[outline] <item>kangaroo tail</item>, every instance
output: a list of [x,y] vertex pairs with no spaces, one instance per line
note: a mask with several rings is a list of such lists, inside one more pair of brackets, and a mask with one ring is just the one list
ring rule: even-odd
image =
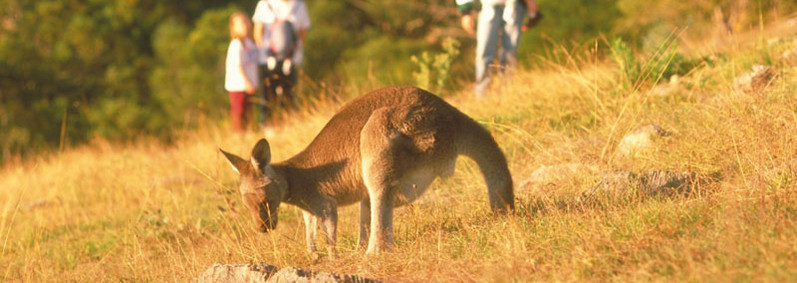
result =
[[484,177],[488,190],[490,206],[494,212],[504,214],[511,210],[514,210],[514,194],[512,177],[509,171],[505,156],[492,136],[488,131],[472,119],[463,114],[462,115],[464,119],[459,123],[460,127],[457,145],[457,153],[467,156],[475,161]]

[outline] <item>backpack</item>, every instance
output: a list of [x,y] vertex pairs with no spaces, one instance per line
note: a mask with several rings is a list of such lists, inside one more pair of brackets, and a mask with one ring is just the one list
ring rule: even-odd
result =
[[[298,41],[298,37],[296,34],[293,24],[285,19],[276,17],[275,14],[275,22],[270,27],[269,47],[271,56],[280,62],[284,60],[292,57]],[[270,10],[274,13],[275,9],[271,5],[268,0],[265,0]],[[296,6],[292,6],[295,11]],[[292,15],[294,11],[290,11]]]
[[278,20],[270,26],[270,30],[269,49],[272,56],[279,61],[292,57],[297,44],[298,39],[292,23],[284,20]]

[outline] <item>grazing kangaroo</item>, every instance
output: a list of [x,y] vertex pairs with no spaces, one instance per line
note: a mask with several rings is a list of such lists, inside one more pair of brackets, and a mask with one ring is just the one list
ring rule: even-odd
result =
[[366,254],[374,254],[393,249],[393,209],[411,202],[421,195],[436,177],[447,177],[453,174],[456,158],[461,154],[472,158],[478,165],[486,181],[490,205],[493,211],[502,214],[514,209],[514,196],[512,180],[505,157],[490,133],[473,120],[440,98],[424,90],[413,87],[391,87],[377,90],[350,102],[334,115],[308,147],[293,157],[280,163],[271,164],[270,145],[262,138],[254,147],[249,161],[219,149],[240,176],[240,190],[245,204],[251,212],[261,231],[265,232],[277,226],[277,207],[283,202],[297,206],[302,210],[306,228],[307,249],[313,256],[318,255],[314,241],[317,222],[320,218],[331,256],[335,256],[337,214],[337,207],[360,202],[360,222],[359,247],[368,244]]

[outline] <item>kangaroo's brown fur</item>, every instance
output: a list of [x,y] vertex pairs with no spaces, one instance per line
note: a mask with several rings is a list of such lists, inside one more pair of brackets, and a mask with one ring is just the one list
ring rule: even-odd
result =
[[347,104],[333,117],[306,149],[285,161],[271,165],[269,143],[263,138],[254,146],[250,162],[221,150],[241,177],[240,190],[245,204],[249,208],[262,231],[275,228],[277,221],[277,207],[282,202],[294,205],[303,210],[308,251],[315,254],[316,248],[314,244],[316,221],[320,220],[331,253],[334,257],[336,238],[337,207],[360,202],[361,210],[359,243],[361,247],[368,243],[367,254],[393,249],[392,217],[394,207],[410,203],[424,192],[436,177],[446,177],[453,174],[456,157],[461,154],[468,156],[477,163],[487,183],[490,205],[495,212],[506,213],[514,208],[514,197],[512,181],[504,155],[490,134],[476,122],[437,96],[415,87],[391,87],[374,91]]

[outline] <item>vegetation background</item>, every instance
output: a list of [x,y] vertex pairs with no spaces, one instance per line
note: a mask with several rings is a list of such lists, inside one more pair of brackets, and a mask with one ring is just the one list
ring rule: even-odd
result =
[[[473,163],[462,159],[453,178],[439,182],[415,205],[397,210],[397,252],[367,260],[356,249],[356,208],[342,210],[339,236],[341,259],[313,262],[304,252],[300,211],[284,205],[279,230],[265,235],[254,231],[237,198],[235,176],[214,149],[219,146],[245,156],[259,134],[231,135],[225,115],[228,101],[222,86],[224,52],[228,42],[227,19],[233,10],[252,12],[256,1],[32,1],[10,0],[0,8],[0,239],[0,281],[187,281],[212,263],[263,262],[407,281],[448,280],[465,281],[688,280],[795,281],[797,261],[797,181],[795,64],[787,54],[795,48],[794,2],[773,0],[699,1],[578,0],[539,1],[545,19],[522,38],[521,61],[525,68],[493,89],[497,95],[480,101],[472,100],[468,91],[472,74],[473,40],[460,31],[454,1],[307,1],[312,17],[301,84],[301,109],[285,120],[272,140],[275,161],[285,159],[303,148],[343,102],[378,87],[395,84],[427,84],[492,131],[507,154],[516,184],[547,165],[578,163],[608,171],[646,172],[651,170],[692,171],[707,182],[674,195],[648,195],[638,191],[593,192],[598,181],[593,174],[578,171],[566,182],[540,188],[518,186],[518,215],[500,219],[490,218],[482,183]],[[656,150],[629,157],[613,154],[622,135],[653,122],[672,132]],[[758,63],[773,66],[775,79],[763,89],[749,92],[733,87],[733,79]],[[656,86],[677,74],[680,79],[675,90],[661,95]]]
[[[222,85],[224,52],[228,43],[227,18],[234,9],[252,14],[256,1],[164,1],[142,0],[45,1],[9,0],[0,9],[0,90],[0,126],[4,133],[0,138],[0,161],[50,149],[83,144],[96,138],[125,141],[145,136],[170,141],[176,129],[195,129],[207,121],[215,121],[224,116],[227,100]],[[451,0],[415,1],[377,1],[355,0],[331,1],[307,0],[313,24],[307,40],[306,61],[299,91],[305,102],[328,94],[355,93],[381,85],[415,83],[412,56],[428,52],[441,52],[446,38],[456,38],[461,44],[459,55],[451,67],[451,78],[458,83],[446,84],[445,91],[461,88],[459,81],[471,78],[474,40],[465,36],[458,25],[458,12]],[[721,10],[731,30],[744,30],[792,11],[795,5],[790,1],[768,0],[734,0],[665,1],[613,0],[583,1],[574,0],[544,1],[539,5],[546,18],[540,25],[523,36],[520,53],[524,65],[540,65],[549,62],[564,63],[574,48],[603,45],[606,38],[620,37],[635,47],[654,48],[677,28],[689,28],[688,38],[702,38],[712,30],[711,20],[716,8]]]

